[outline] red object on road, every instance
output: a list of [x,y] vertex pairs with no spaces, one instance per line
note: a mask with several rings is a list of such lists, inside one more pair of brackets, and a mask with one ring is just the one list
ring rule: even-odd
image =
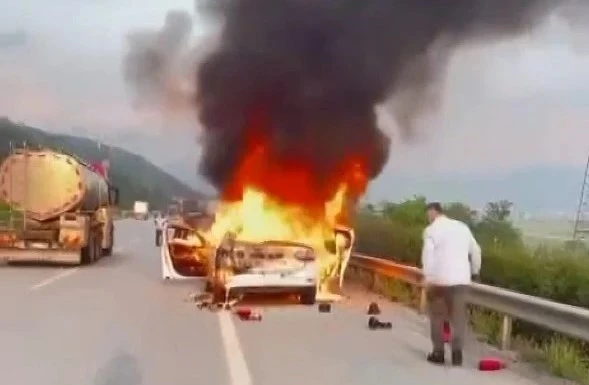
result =
[[445,321],[443,325],[442,336],[444,343],[449,343],[451,340],[451,330],[450,325],[448,321]]
[[246,308],[240,308],[236,309],[235,314],[243,321],[261,321],[262,317],[261,313],[250,310],[252,309]]
[[235,313],[238,317],[243,318],[248,318],[251,314],[252,313],[251,309],[247,308],[239,308],[235,310]]
[[479,370],[482,371],[495,371],[503,369],[506,367],[506,363],[499,359],[500,358],[490,357],[485,357],[487,358],[482,358],[479,362]]
[[248,318],[247,319],[247,320],[252,321],[260,321],[262,320],[262,316],[261,313],[257,312],[252,312]]

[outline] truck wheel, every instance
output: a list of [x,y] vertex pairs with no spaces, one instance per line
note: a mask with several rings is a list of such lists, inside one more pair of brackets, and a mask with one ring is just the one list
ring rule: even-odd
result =
[[317,290],[316,286],[311,288],[306,289],[301,293],[300,298],[300,303],[304,305],[314,305],[316,301]]
[[102,249],[101,244],[102,246],[102,239],[101,234],[100,234],[95,237],[94,248],[94,256],[93,261],[96,261],[102,257]]
[[92,263],[94,259],[95,258],[93,254],[95,253],[94,238],[92,234],[89,234],[88,243],[86,246],[81,249],[81,264],[83,265],[87,265]]
[[102,249],[102,255],[105,256],[112,256],[114,241],[114,226],[115,225],[111,226],[109,240],[110,238],[110,243],[109,247],[105,248]]

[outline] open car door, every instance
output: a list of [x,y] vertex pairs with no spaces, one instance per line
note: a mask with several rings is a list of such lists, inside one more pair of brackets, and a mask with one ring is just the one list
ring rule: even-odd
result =
[[329,255],[326,255],[327,261],[321,268],[319,280],[318,284],[321,295],[331,295],[342,296],[343,281],[351,256],[355,239],[354,231],[349,227],[338,226],[333,229],[334,233],[334,237],[325,241],[325,249]]
[[209,271],[209,261],[212,252],[212,248],[207,242],[204,236],[197,230],[181,221],[172,221],[166,225],[162,234],[161,257],[163,279],[172,279],[176,280],[191,279],[201,279],[208,276]]
[[[337,251],[341,259],[339,275],[339,289],[341,290],[343,287],[343,282],[344,278],[352,253],[353,248],[355,241],[355,234],[353,229],[341,226],[339,226],[334,229],[336,234],[336,239]],[[341,239],[341,243],[338,245],[337,239]]]

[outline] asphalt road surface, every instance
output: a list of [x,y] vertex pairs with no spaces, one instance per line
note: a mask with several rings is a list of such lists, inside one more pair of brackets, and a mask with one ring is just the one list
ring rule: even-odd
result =
[[79,268],[0,266],[0,378],[3,384],[20,385],[327,385],[433,384],[442,385],[527,384],[544,383],[537,379],[524,378],[519,371],[478,372],[474,365],[484,350],[472,346],[464,368],[435,367],[426,363],[424,358],[429,346],[424,319],[399,306],[382,302],[382,319],[392,321],[394,329],[386,331],[369,331],[366,326],[365,306],[373,299],[370,295],[353,292],[349,301],[334,306],[331,313],[318,313],[317,308],[296,305],[262,306],[263,318],[262,322],[241,322],[229,312],[215,313],[198,309],[185,299],[200,288],[200,282],[162,282],[159,265],[159,250],[154,247],[154,233],[151,221],[117,221],[115,255],[90,266]]

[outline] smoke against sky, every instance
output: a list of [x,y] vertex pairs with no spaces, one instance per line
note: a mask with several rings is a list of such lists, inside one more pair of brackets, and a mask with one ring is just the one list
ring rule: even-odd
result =
[[[573,35],[579,34],[553,15],[537,31],[516,39],[483,48],[471,47],[459,49],[449,63],[442,103],[437,111],[419,121],[419,132],[423,132],[410,147],[399,142],[393,137],[395,147],[382,177],[383,183],[392,172],[420,172],[463,171],[485,169],[507,169],[540,163],[582,164],[589,149],[589,60],[583,48],[583,35],[573,45]],[[23,0],[5,5],[0,13],[1,32],[27,31],[26,46],[3,48],[0,52],[0,88],[11,91],[0,93],[0,114],[48,129],[66,131],[74,127],[85,127],[88,134],[132,138],[134,133],[153,138],[155,144],[166,139],[161,133],[169,125],[158,114],[134,110],[121,73],[121,60],[125,56],[128,32],[148,29],[157,30],[164,24],[167,10],[178,9],[193,14],[194,0],[94,1],[55,0],[46,5],[35,0]],[[166,163],[181,162],[181,154],[194,149],[193,141],[188,134],[185,148],[174,147],[174,151],[166,151],[143,153],[152,159],[167,157]],[[389,115],[378,115],[384,126],[395,126]],[[205,32],[200,21],[193,26],[193,35]],[[73,22],[55,22],[65,16]]]
[[[412,136],[416,119],[436,108],[441,101],[448,60],[457,46],[516,36],[523,32],[529,32],[545,22],[558,6],[572,2],[564,0],[522,0],[499,3],[491,0],[457,0],[447,3],[431,0],[367,0],[360,3],[355,0],[326,0],[319,2],[300,0],[209,0],[200,2],[201,10],[223,25],[219,47],[198,65],[198,108],[205,135],[202,172],[216,187],[223,188],[238,166],[251,134],[249,120],[262,109],[265,116],[264,137],[269,140],[275,161],[280,162],[295,157],[309,166],[315,178],[325,182],[352,153],[359,153],[366,163],[370,178],[378,177],[388,158],[388,140],[379,127],[374,108],[392,98],[394,116],[402,137]],[[167,93],[167,84],[161,80],[169,61],[178,56],[173,50],[187,41],[185,34],[170,31],[189,31],[188,16],[170,12],[163,28],[150,46],[133,43],[130,52],[140,52],[125,63],[134,75],[136,89],[141,93],[146,86],[160,85],[162,94]],[[160,49],[158,40],[166,40],[165,47],[172,47],[172,51]]]

